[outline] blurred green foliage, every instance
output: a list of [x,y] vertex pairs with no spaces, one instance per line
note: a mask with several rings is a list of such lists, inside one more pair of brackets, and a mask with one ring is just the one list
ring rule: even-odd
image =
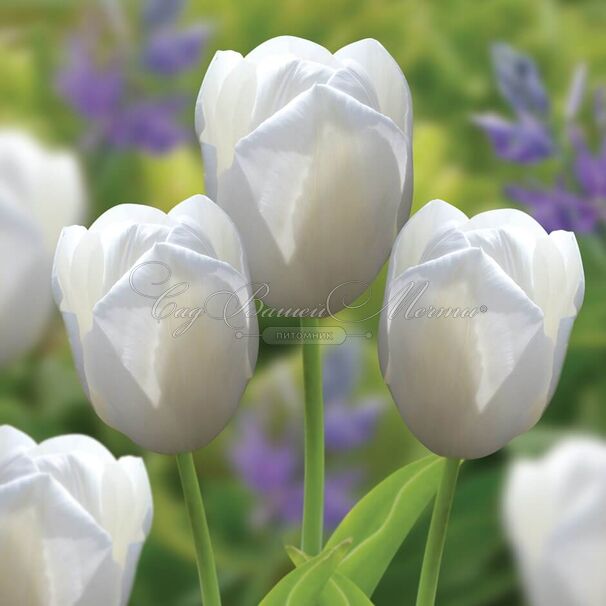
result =
[[[415,114],[415,210],[431,198],[444,198],[469,213],[510,204],[502,195],[502,184],[518,172],[494,158],[483,135],[469,123],[470,113],[503,106],[491,77],[489,46],[495,41],[506,41],[535,56],[555,104],[562,106],[574,64],[587,60],[593,81],[606,76],[606,3],[601,0],[495,0],[491,1],[333,0],[329,3],[318,0],[199,0],[188,5],[187,18],[206,18],[215,28],[210,51],[201,63],[207,63],[215,49],[234,49],[245,53],[266,39],[281,34],[303,35],[334,50],[358,38],[373,37],[382,42],[403,68],[413,91]],[[508,458],[513,453],[539,452],[564,431],[587,430],[606,434],[606,249],[598,238],[581,241],[587,280],[586,301],[574,332],[560,387],[540,426],[500,454],[464,465],[450,529],[438,597],[440,606],[514,606],[521,603],[519,586],[499,523],[499,496]],[[57,317],[44,343],[27,358],[0,373],[0,422],[17,426],[39,440],[59,433],[84,432],[101,439],[117,455],[136,453],[145,456],[151,477],[155,503],[155,520],[151,536],[144,550],[132,598],[135,606],[185,606],[199,602],[193,552],[173,459],[139,451],[133,444],[98,421],[80,389],[61,323]],[[1,0],[0,5],[0,122],[25,126],[47,140],[75,146],[84,124],[55,95],[52,76],[61,62],[64,40],[77,22],[83,3],[63,0]],[[226,606],[252,606],[291,566],[282,546],[297,542],[297,529],[279,535],[273,528],[257,528],[249,522],[253,498],[232,471],[225,456],[233,434],[228,430],[197,458],[213,536]],[[112,205],[124,202],[150,203],[165,209],[204,187],[198,149],[186,147],[163,157],[105,151],[84,156],[92,202],[91,219]],[[376,605],[413,604],[428,522],[428,515],[411,532],[374,595]],[[390,407],[382,419],[378,438],[365,449],[364,458],[372,471],[368,487],[424,452]],[[363,389],[384,392],[373,343],[369,344]],[[264,347],[253,385],[271,371],[273,357],[288,355],[298,364],[298,351]],[[201,64],[186,84],[193,103],[206,66]],[[383,273],[370,293],[371,304],[378,310],[382,299]],[[252,406],[248,395],[242,407]],[[377,328],[373,320],[364,329]]]

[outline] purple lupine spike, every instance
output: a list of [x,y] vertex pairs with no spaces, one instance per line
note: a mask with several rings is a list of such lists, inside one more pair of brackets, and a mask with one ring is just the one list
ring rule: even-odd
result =
[[323,395],[326,402],[333,400],[348,398],[352,393],[356,383],[361,366],[361,356],[362,352],[360,344],[351,340],[329,349],[323,361]]
[[527,114],[520,115],[517,122],[510,121],[492,113],[472,116],[473,123],[482,128],[491,141],[494,151],[499,157],[512,162],[523,164],[530,164],[539,162],[553,155],[555,147],[551,134],[546,126],[532,116]]
[[[359,474],[349,471],[335,472],[327,474],[325,481],[325,492],[324,525],[326,530],[330,532],[339,524],[355,503],[355,495],[360,482]],[[268,509],[273,512],[273,517],[282,523],[290,526],[299,525],[303,509],[303,483],[299,481],[285,486],[283,490],[267,495]],[[269,517],[267,509],[265,515],[257,513],[256,520]]]
[[153,154],[161,154],[169,151],[176,146],[190,139],[190,133],[179,121],[179,116],[182,104],[177,100],[155,99],[146,99],[127,106],[116,114],[109,129],[108,138],[113,145],[119,148],[137,148]]
[[357,448],[369,442],[375,431],[382,407],[382,401],[377,398],[372,398],[352,406],[343,401],[335,401],[327,402],[325,416],[325,433],[326,447],[328,451],[342,451]]
[[598,209],[586,200],[579,196],[566,190],[560,182],[556,187],[549,190],[538,187],[534,188],[512,185],[506,187],[505,192],[510,198],[530,208],[533,215],[542,226],[549,232],[556,230],[569,230],[580,234],[594,232],[600,218]]
[[591,152],[587,144],[585,137],[579,128],[575,128],[570,130],[570,137],[572,145],[575,151],[575,157],[573,162],[574,174],[584,194],[590,198],[602,198],[606,197],[606,166],[603,155],[603,151],[595,155]]
[[184,8],[185,0],[146,0],[143,6],[142,15],[144,24],[149,27],[155,28],[174,23]]
[[171,29],[158,31],[151,36],[143,54],[143,63],[150,72],[166,76],[179,73],[192,67],[199,62],[203,48],[208,41],[210,29],[203,24],[190,25],[187,29],[177,30]]
[[125,79],[122,65],[117,59],[104,66],[97,65],[92,57],[86,44],[81,39],[72,39],[69,48],[69,63],[57,74],[56,83],[57,91],[66,102],[75,110],[83,116],[90,119],[107,119],[118,107],[123,97],[125,89]]
[[524,112],[545,114],[549,111],[549,101],[538,69],[534,61],[528,56],[503,43],[497,43],[492,46],[492,61],[499,89],[502,95],[516,112]]
[[241,436],[231,452],[231,461],[245,482],[251,489],[261,492],[272,492],[278,490],[292,482],[298,463],[296,451],[292,445],[284,442],[272,443],[261,426],[252,415],[248,415],[242,425],[243,429]]

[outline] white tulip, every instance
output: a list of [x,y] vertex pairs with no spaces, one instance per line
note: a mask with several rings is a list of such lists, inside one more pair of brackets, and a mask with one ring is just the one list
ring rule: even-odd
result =
[[226,214],[206,197],[196,195],[176,206],[168,215],[155,208],[132,204],[116,206],[101,216],[88,230],[77,225],[64,230],[57,247],[53,276],[56,300],[63,314],[81,381],[99,417],[145,448],[164,453],[186,452],[204,446],[222,430],[233,414],[256,362],[258,336],[246,261],[236,229]]
[[504,520],[507,533],[514,550],[526,592],[532,606],[603,606],[606,602],[606,577],[604,573],[606,558],[606,444],[598,439],[577,437],[563,440],[541,459],[517,461],[510,470],[504,495]]
[[516,436],[530,429],[540,418],[557,386],[572,326],[584,296],[584,278],[581,258],[574,234],[558,230],[549,234],[532,218],[519,210],[498,210],[481,213],[470,219],[451,205],[435,199],[412,217],[397,239],[390,262],[379,339],[381,365],[384,377],[408,427],[429,449],[443,456],[474,459],[495,452]]
[[262,300],[275,308],[319,308],[337,288],[330,301],[331,311],[337,311],[365,290],[385,262],[399,228],[409,215],[412,190],[412,102],[408,84],[398,65],[381,44],[374,40],[363,40],[349,45],[333,54],[313,42],[287,35],[265,42],[244,57],[233,51],[217,52],[202,83],[196,107],[196,128],[204,154],[207,191],[229,213],[241,232],[255,282],[269,284],[269,293]]
[[25,133],[4,129],[0,134],[0,267],[2,278],[0,299],[0,367],[27,351],[37,343],[47,325],[52,308],[50,281],[53,252],[62,227],[83,219],[85,199],[82,177],[75,157],[67,152],[47,150]]
[[0,431],[0,582],[0,603],[7,606],[119,606],[127,604],[131,590],[141,549],[150,529],[152,518],[152,498],[147,473],[142,458],[122,457],[117,461],[106,448],[90,437],[79,435],[68,435],[47,440],[38,445],[25,434],[9,426],[1,426]]

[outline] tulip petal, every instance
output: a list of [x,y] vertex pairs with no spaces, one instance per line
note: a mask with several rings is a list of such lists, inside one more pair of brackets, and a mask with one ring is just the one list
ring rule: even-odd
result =
[[603,604],[606,599],[606,590],[601,563],[606,552],[606,529],[603,512],[606,501],[606,486],[603,481],[606,470],[606,449],[603,443],[591,437],[576,437],[562,440],[541,459],[517,461],[510,469],[505,486],[503,511],[506,530],[515,552],[529,600],[539,606],[550,606],[554,604]]
[[463,226],[463,232],[470,245],[481,249],[500,265],[505,273],[545,312],[544,308],[535,298],[535,286],[532,273],[529,269],[533,263],[533,257],[535,250],[535,242],[529,241],[523,232],[511,228],[506,224],[498,228],[487,228],[469,229],[469,223]]
[[8,462],[17,455],[29,450],[37,444],[26,434],[8,425],[2,425],[0,428],[0,467]]
[[51,256],[42,232],[23,210],[14,204],[3,189],[0,193],[0,257],[2,265],[2,289],[0,293],[0,314],[4,320],[0,323],[0,367],[27,351],[39,341],[47,325],[52,309],[52,301],[49,283]]
[[110,463],[115,462],[115,459],[109,450],[102,444],[89,436],[77,434],[69,434],[48,439],[43,441],[37,445],[35,451],[31,455],[34,459],[39,456],[59,454],[80,453],[86,454],[92,456],[105,463]]
[[334,296],[332,312],[337,311],[367,288],[369,276],[375,276],[386,259],[395,235],[398,212],[405,183],[405,160],[408,154],[408,142],[392,121],[360,103],[351,97],[325,85],[316,85],[298,97],[237,144],[234,166],[221,177],[218,200],[240,229],[249,260],[253,281],[270,283],[270,292],[264,301],[273,306],[315,307],[326,303],[327,297],[342,284],[349,283],[346,294]]
[[[387,320],[381,325],[382,350],[390,353],[382,357],[383,372],[404,419],[414,433],[428,448],[443,456],[469,458],[485,456],[499,449],[513,437],[526,430],[536,422],[545,400],[550,371],[551,342],[543,333],[543,313],[486,253],[475,247],[453,253],[408,270],[393,283],[386,308]],[[477,312],[471,317],[426,317],[428,308],[474,309],[486,306],[486,312]],[[417,301],[408,298],[403,306],[397,293],[404,293],[411,282],[417,287],[427,284],[427,289]],[[404,313],[411,303],[414,310],[425,308],[425,316],[408,318]]]
[[582,262],[575,236],[571,232],[556,231],[538,241],[534,256],[535,301],[545,310],[545,331],[554,343],[554,355],[552,377],[549,393],[550,399],[555,391],[559,380],[570,336],[576,316],[582,304],[584,293],[584,276]]
[[62,227],[79,221],[83,218],[86,199],[81,171],[75,155],[64,151],[47,150],[28,134],[11,129],[0,132],[0,181],[9,188],[22,210],[27,211],[43,232],[47,246],[53,250]]
[[409,86],[405,77],[396,61],[378,41],[373,39],[366,39],[352,43],[344,47],[335,53],[335,58],[347,64],[347,60],[353,60],[362,67],[373,84],[380,103],[380,111],[391,118],[398,125],[402,131],[410,136],[412,135],[412,98]]
[[[157,304],[132,289],[128,277],[124,275],[95,306],[93,328],[85,337],[83,345],[85,365],[93,405],[102,419],[144,447],[158,452],[171,453],[195,450],[212,440],[225,426],[240,398],[256,358],[256,347],[252,347],[247,335],[257,333],[256,318],[242,312],[228,324],[224,319],[209,317],[222,313],[228,297],[212,298],[219,292],[237,293],[230,303],[245,306],[251,292],[243,276],[227,264],[171,244],[157,244],[139,260],[145,271],[141,281],[157,282],[153,262],[171,269],[171,286],[186,287],[180,295],[161,300]],[[191,323],[188,317],[175,317],[175,311],[185,309],[198,314]]]
[[338,64],[332,54],[326,49],[320,45],[306,39],[286,35],[284,36],[278,36],[264,42],[246,55],[246,59],[255,63],[260,63],[277,55],[291,55],[297,58],[315,62],[334,67]]
[[74,606],[84,603],[91,606],[104,606],[118,603],[114,585],[106,576],[93,595],[88,590],[111,558],[111,542],[108,536],[62,487],[47,474],[25,476],[0,487],[0,557],[3,563],[0,569],[0,594],[4,603],[38,606]]
[[248,279],[248,266],[239,234],[233,222],[222,209],[206,196],[195,195],[180,203],[169,212],[169,217],[182,223],[192,229],[201,236],[207,238],[216,253],[217,259],[228,263]]
[[525,212],[515,209],[497,209],[480,213],[470,218],[467,229],[498,228],[505,225],[509,228],[519,230],[529,238],[529,242],[533,241],[546,235],[546,231],[535,219]]
[[242,54],[232,51],[218,51],[214,56],[207,70],[197,98],[195,110],[195,129],[198,137],[200,138],[207,127],[207,123],[214,118],[214,110],[223,84],[227,76],[243,59]]
[[566,285],[564,289],[566,298],[569,299],[574,307],[574,312],[578,312],[581,308],[584,296],[585,282],[582,260],[576,238],[573,232],[562,231],[558,230],[551,233],[549,236],[560,252],[564,262],[566,277]]
[[150,206],[139,204],[121,204],[112,207],[95,220],[89,229],[90,232],[100,232],[111,226],[119,225],[124,223],[129,224],[135,223],[157,225],[167,225],[169,222],[165,213],[158,209]]
[[334,69],[315,62],[303,60],[289,55],[275,56],[257,65],[257,88],[254,109],[248,131],[251,132],[263,122],[285,106],[296,97],[310,88],[315,84],[326,84],[334,74]]
[[409,220],[400,233],[394,245],[389,271],[389,277],[394,278],[413,266],[421,262],[426,250],[435,242],[439,240],[445,233],[467,222],[468,218],[462,211],[444,201],[437,199],[429,202],[416,212]]
[[238,140],[250,131],[251,118],[256,96],[256,70],[254,64],[242,58],[239,54],[230,52],[216,54],[203,81],[196,104],[196,129],[204,157],[205,165],[205,182],[206,190],[212,199],[216,199],[218,175],[231,166],[235,147]]

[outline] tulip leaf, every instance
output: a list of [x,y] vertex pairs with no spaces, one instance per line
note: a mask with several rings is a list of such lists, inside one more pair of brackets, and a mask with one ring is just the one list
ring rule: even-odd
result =
[[399,469],[380,483],[359,501],[344,519],[328,541],[325,549],[330,550],[347,538],[351,538],[353,542],[351,548],[339,564],[338,571],[354,582],[367,596],[371,596],[373,592],[405,538],[431,499],[435,495],[442,472],[444,459],[434,456],[429,456]]
[[281,579],[278,583],[261,602],[259,606],[299,606],[316,603],[319,597],[338,565],[346,554],[351,545],[351,540],[347,539],[340,542],[316,556],[303,563]]
[[[319,597],[318,602],[318,606],[373,606],[370,600],[355,583],[345,576],[337,571],[335,571],[327,583]],[[300,566],[309,560],[309,556],[295,547],[287,545],[286,550],[291,560],[296,566]]]

